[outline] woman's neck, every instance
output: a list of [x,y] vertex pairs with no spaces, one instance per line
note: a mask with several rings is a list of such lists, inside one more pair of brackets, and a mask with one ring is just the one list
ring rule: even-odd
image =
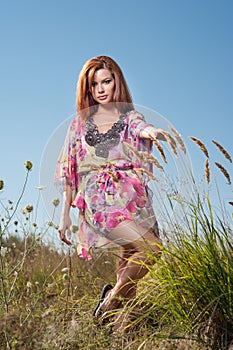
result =
[[118,115],[119,113],[119,112],[114,103],[108,103],[110,104],[103,105],[99,105],[98,108],[97,112],[94,114],[99,115],[97,114],[102,115]]

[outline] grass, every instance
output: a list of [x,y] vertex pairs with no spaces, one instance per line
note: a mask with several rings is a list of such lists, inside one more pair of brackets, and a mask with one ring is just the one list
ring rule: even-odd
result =
[[[190,202],[169,198],[170,203],[180,205],[185,218],[180,222],[174,220],[173,233],[174,240],[163,246],[161,257],[155,259],[148,250],[147,254],[154,264],[148,265],[149,273],[139,283],[137,296],[133,306],[125,305],[125,312],[132,315],[132,323],[129,333],[116,338],[112,336],[111,325],[103,327],[93,318],[92,313],[98,300],[100,290],[105,282],[114,284],[117,264],[117,252],[103,251],[87,262],[79,259],[70,250],[58,252],[56,248],[50,244],[45,244],[43,238],[50,230],[52,234],[57,234],[52,221],[41,231],[32,220],[32,212],[38,210],[38,202],[35,209],[30,205],[25,207],[22,214],[17,214],[24,192],[31,167],[27,162],[25,183],[17,204],[1,202],[2,211],[0,225],[0,349],[25,350],[57,349],[61,350],[84,349],[120,349],[145,350],[149,349],[186,350],[229,350],[233,344],[233,239],[232,218],[227,210],[214,213],[210,198],[205,194],[201,196],[198,190]],[[0,191],[5,183],[0,179]],[[55,211],[58,202],[53,201]]]

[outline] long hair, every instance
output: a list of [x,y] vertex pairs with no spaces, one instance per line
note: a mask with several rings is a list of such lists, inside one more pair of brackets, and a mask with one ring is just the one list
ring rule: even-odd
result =
[[130,110],[134,109],[131,95],[126,82],[122,72],[120,68],[116,62],[111,58],[107,56],[97,56],[99,57],[92,58],[85,63],[79,75],[77,86],[76,105],[77,111],[84,122],[88,115],[92,114],[97,111],[98,107],[98,103],[93,99],[91,91],[92,81],[93,81],[95,72],[100,69],[107,69],[111,72],[112,76],[115,81],[115,89],[113,98],[113,102],[116,102],[117,107],[120,113],[125,113]]

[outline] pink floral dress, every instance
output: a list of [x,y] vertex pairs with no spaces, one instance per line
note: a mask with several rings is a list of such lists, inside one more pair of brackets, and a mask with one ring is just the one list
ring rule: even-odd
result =
[[127,113],[125,117],[125,124],[124,128],[120,133],[120,142],[109,150],[108,159],[95,155],[95,148],[91,146],[86,142],[85,137],[86,132],[85,125],[81,123],[79,116],[74,118],[69,128],[66,139],[60,154],[57,164],[55,176],[55,183],[61,191],[64,189],[64,180],[68,181],[73,191],[72,206],[79,208],[79,215],[78,224],[79,230],[77,234],[77,249],[79,257],[90,258],[91,248],[97,248],[105,246],[109,244],[108,235],[118,224],[126,220],[133,221],[142,227],[146,230],[153,228],[157,230],[157,222],[153,211],[152,202],[152,193],[148,186],[149,176],[153,169],[146,157],[139,156],[141,151],[150,153],[152,149],[152,141],[139,138],[139,132],[148,125],[145,121],[143,115],[134,110]]

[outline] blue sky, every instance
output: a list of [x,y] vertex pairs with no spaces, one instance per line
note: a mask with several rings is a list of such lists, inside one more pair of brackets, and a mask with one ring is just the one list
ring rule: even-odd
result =
[[[80,1],[76,0],[6,1],[0,0],[0,105],[1,127],[0,147],[1,151],[0,176],[5,182],[5,191],[0,194],[2,198],[16,200],[20,192],[25,175],[23,164],[26,159],[30,159],[34,165],[23,202],[35,203],[37,194],[35,188],[39,183],[40,163],[44,148],[56,128],[66,119],[75,113],[75,93],[78,74],[85,61],[91,57],[103,54],[113,57],[121,66],[136,104],[145,106],[158,112],[172,123],[181,134],[187,145],[196,176],[202,176],[204,157],[188,137],[192,135],[202,140],[210,151],[213,161],[220,161],[232,175],[232,165],[224,160],[217,149],[210,143],[212,139],[218,140],[232,155],[233,102],[233,2],[229,0],[148,0],[142,1],[126,0]],[[224,178],[220,176],[219,182],[226,200],[232,200],[232,188],[226,186]]]

